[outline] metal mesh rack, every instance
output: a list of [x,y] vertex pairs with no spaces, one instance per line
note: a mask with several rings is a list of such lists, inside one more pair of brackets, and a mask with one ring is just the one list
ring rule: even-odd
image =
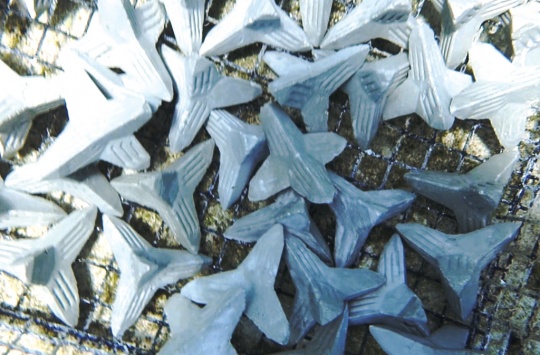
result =
[[[540,179],[540,117],[530,117],[527,130],[519,147],[521,157],[495,215],[497,221],[524,221],[519,237],[483,272],[478,303],[470,320],[461,323],[448,309],[438,276],[419,256],[406,247],[408,285],[419,295],[427,311],[431,329],[448,322],[470,328],[469,347],[491,353],[540,353],[540,267],[538,238],[540,234],[540,199],[538,183]],[[159,290],[134,326],[128,330],[122,340],[113,338],[110,331],[110,318],[119,272],[111,251],[102,235],[99,217],[95,231],[73,266],[77,278],[81,300],[79,325],[75,328],[66,326],[53,316],[40,298],[39,289],[27,286],[6,274],[0,274],[0,352],[8,354],[156,353],[168,337],[168,327],[162,316],[164,303],[171,294],[179,291],[186,280]],[[329,112],[331,129],[347,138],[347,148],[329,167],[362,189],[407,188],[402,176],[409,170],[423,169],[465,172],[502,150],[488,121],[457,121],[450,131],[436,132],[414,115],[389,121],[382,125],[370,150],[363,151],[354,144],[346,96],[338,92],[332,96]],[[83,35],[96,8],[94,0],[58,0],[56,10],[32,21],[19,11],[14,0],[0,0],[0,57],[22,74],[50,74],[60,69],[55,64],[56,56],[63,45]],[[204,274],[236,268],[252,246],[225,240],[222,233],[237,218],[261,206],[248,202],[245,191],[240,202],[224,212],[217,201],[217,171],[219,155],[216,149],[213,163],[197,191],[196,201],[202,230],[201,252],[213,258],[213,267]],[[448,233],[457,233],[457,225],[452,212],[418,195],[412,207],[402,215],[384,223],[373,230],[355,266],[374,268],[384,245],[395,231],[393,227],[397,222],[415,221]],[[0,176],[5,177],[11,167],[36,158],[38,152],[59,134],[67,119],[65,109],[61,108],[36,119],[26,145],[15,160],[0,160]],[[255,80],[265,87],[273,74],[259,59],[266,46],[253,45],[223,57],[211,58],[223,73]],[[165,103],[150,122],[136,135],[152,156],[152,169],[160,168],[178,156],[169,153],[166,140],[174,104]],[[125,202],[125,219],[154,246],[179,248],[156,213]],[[277,345],[266,339],[250,321],[243,317],[232,338],[238,353],[265,353],[281,350]],[[347,354],[374,354],[382,352],[364,326],[349,327],[346,349]],[[328,242],[332,243],[335,222],[328,206],[313,205],[309,210]],[[287,313],[291,309],[294,287],[283,265],[275,285]],[[252,103],[228,108],[230,112],[250,122],[256,122],[259,108],[271,98],[267,93]],[[207,30],[226,12],[234,1],[207,0]],[[3,238],[39,237],[45,229],[27,228],[1,232]],[[79,202],[61,192],[47,196],[69,211]],[[436,26],[437,19],[429,3],[415,1],[415,9]],[[333,19],[354,7],[355,0],[335,0]],[[297,0],[284,0],[281,5],[295,18],[299,18]],[[121,170],[101,162],[98,167],[109,177],[117,176]],[[508,38],[506,28],[495,21],[493,38]],[[167,28],[162,40],[168,42],[173,38],[171,29]],[[289,114],[300,124],[299,113],[290,109]],[[500,42],[500,48],[508,54],[508,43]],[[207,137],[206,132],[200,132],[198,139]]]

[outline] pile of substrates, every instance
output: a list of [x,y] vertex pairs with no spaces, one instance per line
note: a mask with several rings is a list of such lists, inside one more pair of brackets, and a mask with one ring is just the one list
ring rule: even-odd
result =
[[[101,0],[76,12],[60,2],[24,1],[3,4],[5,23],[16,22],[1,35],[10,50],[1,63],[0,137],[2,162],[0,194],[0,265],[2,280],[3,348],[34,353],[114,352],[175,354],[287,352],[317,354],[384,352],[389,354],[456,353],[539,350],[535,321],[538,279],[534,262],[540,218],[537,205],[539,140],[536,107],[540,91],[540,4],[517,0],[412,2],[408,0],[367,0],[359,2],[303,0],[277,4],[272,0],[241,0],[219,4],[202,0],[150,0],[133,4],[127,0]],[[44,53],[56,28],[84,28],[77,37],[58,47],[48,73],[29,75],[14,65]],[[522,270],[512,283],[512,267]],[[27,52],[38,36],[37,50]]]

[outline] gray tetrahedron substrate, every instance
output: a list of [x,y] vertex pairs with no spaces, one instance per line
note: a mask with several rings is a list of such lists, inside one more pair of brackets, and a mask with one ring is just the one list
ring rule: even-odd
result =
[[418,224],[398,224],[396,228],[410,246],[415,250],[429,263],[436,268],[441,276],[442,282],[450,307],[461,319],[466,320],[472,312],[475,306],[480,283],[480,275],[482,270],[517,236],[521,223],[499,223],[467,234],[449,235]]
[[326,265],[314,254],[307,248],[301,240],[295,237],[288,237],[286,241],[286,261],[296,289],[292,314],[290,318],[291,328],[291,334],[290,343],[297,343],[316,323],[324,325],[332,321],[342,313],[348,300],[368,293],[382,286],[385,280],[383,276],[367,269],[330,268]]
[[331,179],[337,191],[333,201],[329,205],[336,217],[336,228],[334,254],[336,266],[343,267],[352,265],[356,260],[372,228],[376,225],[401,213],[407,209],[415,199],[415,195],[409,192],[397,189],[393,190],[367,191],[362,191],[336,174],[330,173]]
[[261,119],[263,127],[269,146],[270,154],[250,181],[248,198],[253,201],[258,201],[266,199],[279,192],[289,187],[311,202],[316,203],[330,203],[334,197],[335,189],[324,165],[336,157],[345,147],[346,141],[343,137],[331,132],[304,134],[298,129],[287,114],[276,103],[266,103],[261,110]]
[[449,208],[455,213],[458,223],[459,231],[464,233],[487,226],[490,222],[492,212],[497,208],[503,194],[504,188],[510,178],[519,157],[518,152],[510,151],[495,155],[482,164],[465,174],[431,171],[419,171],[406,174],[405,179],[414,191]]
[[97,210],[94,206],[85,209],[75,211],[50,228],[46,235],[38,239],[6,240],[0,241],[0,269],[17,278],[26,284],[38,286],[42,289],[43,300],[50,308],[53,314],[70,326],[76,327],[79,316],[79,298],[76,279],[71,266],[93,231]]
[[406,284],[406,273],[404,248],[400,238],[396,233],[385,246],[380,258],[377,271],[386,278],[386,283],[380,288],[366,295],[349,301],[349,321],[350,325],[367,324],[385,324],[393,328],[416,334],[427,336],[429,332],[427,317],[420,299]]
[[157,211],[165,223],[171,230],[177,241],[194,254],[198,252],[200,241],[200,229],[193,196],[195,190],[211,162],[214,148],[214,141],[210,139],[195,146],[163,170],[130,175],[123,175],[111,181],[112,186],[126,199]]
[[104,233],[113,251],[115,259],[120,268],[120,279],[116,293],[116,297],[112,307],[111,324],[112,332],[115,337],[122,338],[124,333],[137,319],[158,288],[192,276],[199,272],[204,265],[209,263],[208,258],[190,253],[186,251],[163,248],[154,248],[145,240],[127,223],[115,217],[109,216],[103,216],[103,223]]
[[245,293],[242,289],[234,289],[223,293],[215,300],[202,308],[180,294],[173,295],[167,302],[164,308],[165,316],[171,330],[171,337],[159,351],[158,355],[191,354],[237,354],[230,342],[231,336],[246,306]]
[[194,279],[182,288],[181,294],[198,303],[207,304],[213,302],[225,292],[232,289],[243,289],[246,294],[246,306],[245,315],[252,320],[259,329],[269,338],[281,344],[286,344],[289,339],[289,323],[274,289],[274,284],[284,245],[283,227],[277,224],[265,233],[258,241],[250,253],[236,269],[200,278]]

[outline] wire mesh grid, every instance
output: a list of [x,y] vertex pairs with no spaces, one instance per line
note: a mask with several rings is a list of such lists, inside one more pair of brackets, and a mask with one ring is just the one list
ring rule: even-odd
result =
[[[406,246],[407,282],[423,301],[432,330],[445,323],[462,325],[470,330],[468,346],[491,353],[540,353],[540,267],[538,237],[540,233],[540,200],[538,182],[540,178],[540,130],[538,117],[531,117],[519,148],[521,156],[495,215],[497,221],[524,221],[519,237],[482,273],[478,304],[469,320],[463,323],[449,310],[436,271]],[[126,333],[122,340],[113,338],[110,331],[111,306],[119,276],[119,270],[102,235],[98,217],[95,232],[73,265],[81,299],[79,325],[75,328],[66,326],[53,316],[41,300],[39,290],[25,285],[3,272],[0,276],[0,352],[9,354],[156,353],[168,337],[168,327],[163,317],[163,307],[168,297],[182,288],[187,279],[159,290],[136,323]],[[410,170],[423,169],[465,172],[502,150],[488,121],[457,121],[451,130],[443,132],[435,131],[414,115],[386,122],[381,127],[369,151],[358,149],[353,139],[347,97],[339,92],[331,96],[329,125],[331,130],[348,138],[346,150],[328,166],[363,190],[390,188],[407,188],[402,176]],[[0,56],[21,74],[51,74],[58,70],[54,62],[61,47],[84,34],[96,8],[94,0],[59,0],[53,15],[50,11],[33,21],[18,10],[14,0],[0,0]],[[206,274],[235,268],[249,252],[251,245],[225,240],[222,233],[233,221],[265,204],[248,202],[245,190],[240,201],[227,211],[222,210],[217,200],[219,154],[216,150],[211,167],[196,191],[196,203],[202,230],[201,252],[213,258],[213,266]],[[457,233],[457,225],[452,212],[418,195],[412,207],[403,214],[374,228],[355,266],[374,269],[384,245],[395,231],[396,222],[418,222],[447,233]],[[34,159],[61,131],[68,118],[64,107],[36,118],[25,147],[15,159],[0,161],[0,173],[4,178],[12,167]],[[260,59],[267,46],[254,45],[222,57],[212,58],[222,73],[258,81],[264,88],[273,75]],[[164,104],[148,124],[136,134],[153,158],[151,170],[161,168],[179,156],[169,153],[166,139],[175,102]],[[125,219],[154,246],[179,248],[157,213],[124,201]],[[279,346],[266,339],[250,321],[243,317],[233,336],[233,344],[240,353],[265,353],[281,350]],[[347,354],[369,354],[382,352],[364,326],[349,327],[346,349]],[[336,222],[327,206],[311,205],[310,212],[331,246]],[[294,287],[283,264],[275,285],[286,312],[291,311]],[[253,103],[227,108],[230,112],[249,122],[257,122],[258,109],[271,98],[266,92]],[[226,13],[234,2],[208,0],[205,32]],[[492,21],[487,32],[500,39],[499,48],[508,53],[508,29],[498,21]],[[44,229],[25,228],[2,232],[3,238],[39,237]],[[70,212],[80,202],[65,194],[55,193],[47,196]],[[437,18],[429,3],[415,2],[415,10],[430,20],[437,31]],[[355,6],[355,1],[337,0],[334,4],[333,22]],[[285,1],[280,5],[298,20],[298,0]],[[98,167],[110,178],[118,176],[121,170],[101,162]],[[168,26],[161,41],[174,42],[172,31]],[[302,125],[298,111],[288,110],[295,122]],[[396,50],[383,43],[380,47],[374,42],[374,49]],[[201,131],[196,141],[207,138],[207,134]]]

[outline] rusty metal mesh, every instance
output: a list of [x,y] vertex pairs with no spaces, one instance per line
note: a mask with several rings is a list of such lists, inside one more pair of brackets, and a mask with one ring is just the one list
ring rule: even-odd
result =
[[[520,235],[483,273],[477,306],[468,322],[462,322],[449,310],[436,271],[406,246],[406,257],[408,284],[423,300],[432,330],[445,323],[462,325],[470,330],[468,346],[491,353],[540,353],[540,312],[538,305],[540,290],[540,262],[537,258],[540,229],[540,200],[538,183],[540,178],[540,130],[538,117],[531,117],[519,148],[521,156],[495,215],[498,220],[524,222]],[[113,338],[110,331],[111,304],[114,300],[119,271],[107,242],[102,238],[99,217],[95,232],[73,265],[81,298],[79,325],[75,328],[66,326],[53,316],[41,300],[38,288],[26,286],[5,273],[0,274],[0,351],[7,354],[156,353],[168,338],[168,327],[163,318],[163,306],[170,295],[179,291],[187,279],[159,290],[134,326],[128,330],[122,340]],[[415,115],[392,120],[382,125],[370,150],[363,151],[354,144],[347,98],[344,94],[336,93],[330,98],[330,129],[346,137],[349,143],[346,149],[329,167],[362,189],[407,188],[402,176],[410,170],[423,169],[465,172],[502,150],[488,121],[457,121],[450,131],[436,132]],[[0,57],[20,73],[52,75],[59,69],[55,64],[56,56],[63,45],[82,36],[96,8],[95,0],[59,0],[55,9],[33,21],[18,10],[15,0],[0,0]],[[213,257],[213,266],[205,274],[236,268],[252,246],[225,240],[222,233],[235,219],[263,205],[250,203],[244,193],[240,201],[227,211],[222,210],[217,200],[217,170],[220,154],[216,151],[213,163],[195,194],[203,234],[200,252]],[[355,266],[374,268],[384,245],[395,231],[393,227],[398,222],[419,222],[447,233],[458,232],[453,212],[420,196],[411,208],[403,214],[374,228]],[[4,178],[12,167],[34,159],[61,131],[67,119],[64,107],[37,118],[25,146],[14,160],[0,160],[0,173]],[[211,58],[223,73],[258,81],[264,88],[273,75],[260,59],[266,46],[253,45],[223,57]],[[152,169],[159,169],[178,156],[170,153],[166,142],[174,104],[164,103],[155,116],[137,135],[152,157]],[[125,219],[154,246],[179,248],[157,214],[124,201]],[[267,353],[282,349],[265,338],[251,322],[243,316],[233,336],[233,342],[239,353]],[[382,352],[364,326],[349,327],[346,349],[347,354],[369,354]],[[497,18],[484,25],[487,39],[511,56],[508,28]],[[311,206],[310,212],[331,246],[335,223],[328,206]],[[291,310],[294,287],[283,265],[276,281],[276,287],[287,313]],[[252,103],[229,108],[230,112],[250,122],[256,122],[259,109],[271,97],[267,93]],[[234,1],[207,0],[206,32],[229,10]],[[415,10],[428,19],[437,32],[439,18],[429,3],[415,2]],[[39,237],[45,230],[28,228],[0,232],[3,238]],[[46,196],[70,211],[80,202],[61,192]],[[355,6],[353,0],[335,0],[332,23]],[[280,5],[299,20],[298,0],[284,0]],[[121,174],[119,169],[101,162],[99,167],[109,178]],[[391,45],[374,40],[373,45],[381,53],[396,51]],[[173,42],[173,34],[168,26],[161,41]],[[288,110],[299,124],[299,112]],[[200,132],[198,139],[207,138],[207,133]]]

